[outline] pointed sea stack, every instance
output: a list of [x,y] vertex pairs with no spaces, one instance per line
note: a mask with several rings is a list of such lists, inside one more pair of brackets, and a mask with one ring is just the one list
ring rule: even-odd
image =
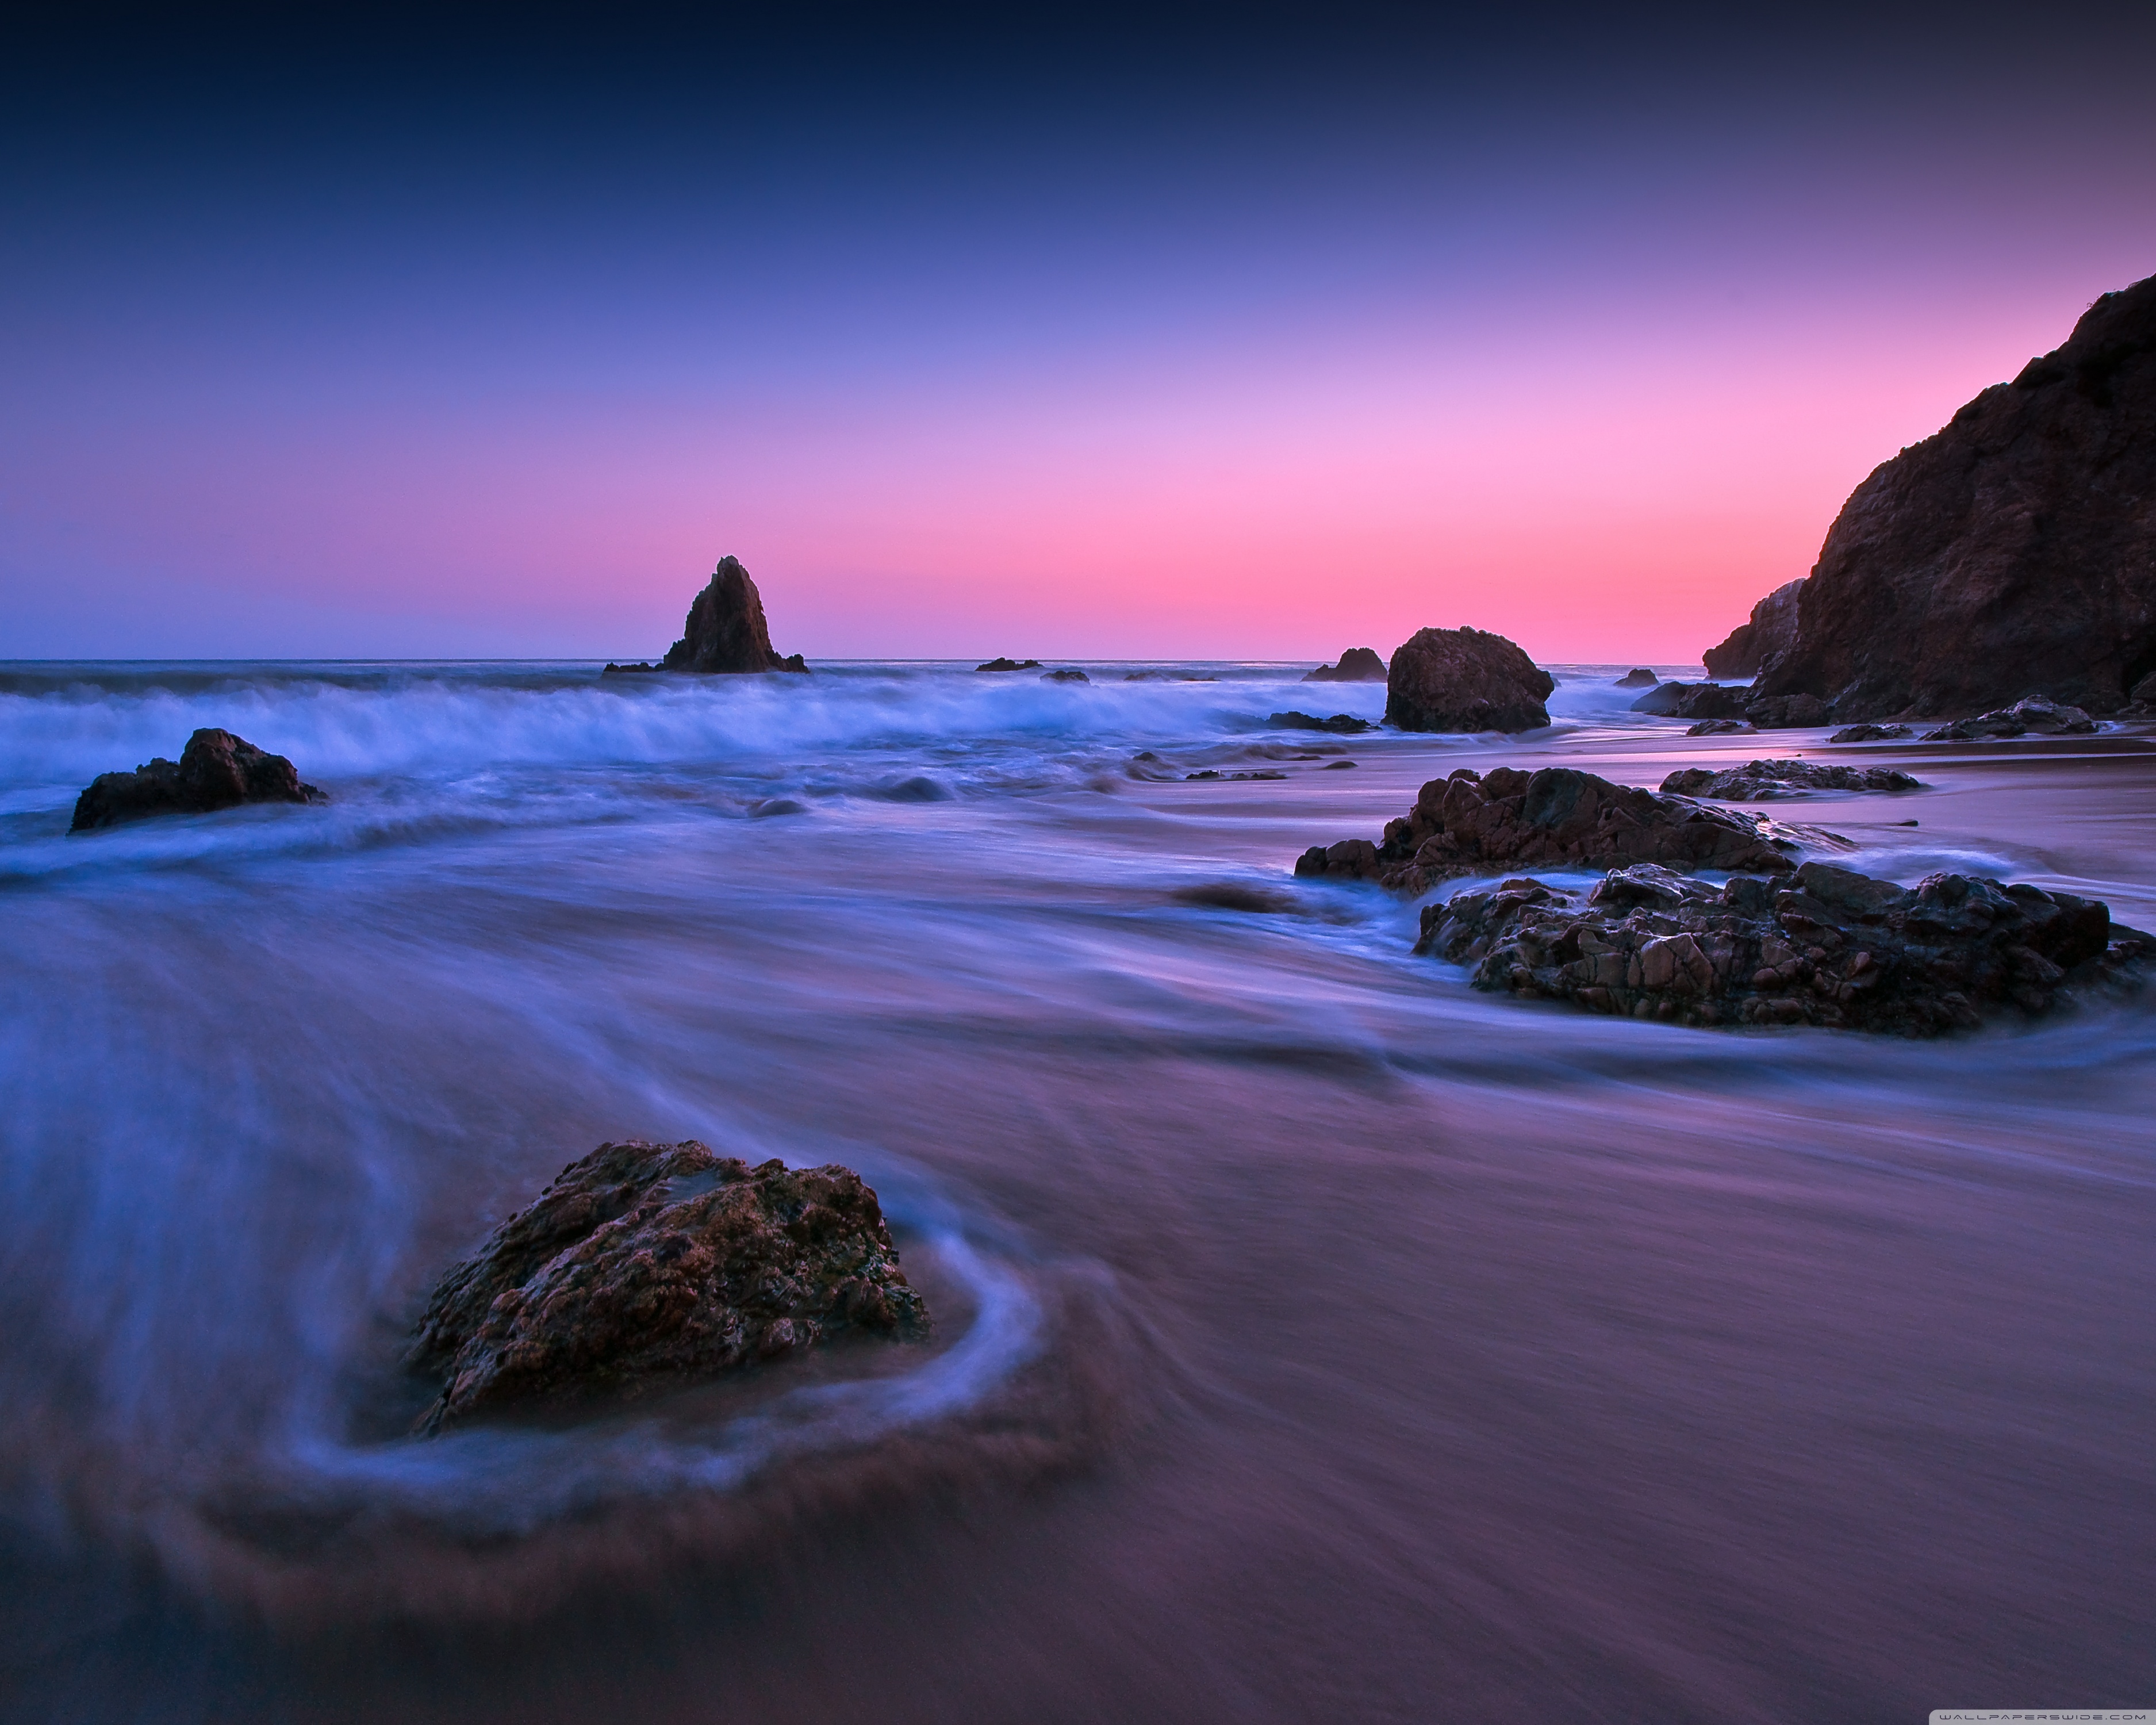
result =
[[738,674],[771,671],[807,672],[802,655],[781,657],[772,647],[760,594],[752,579],[737,557],[722,557],[707,585],[694,599],[687,614],[684,637],[670,648],[660,667],[665,670],[715,674]]

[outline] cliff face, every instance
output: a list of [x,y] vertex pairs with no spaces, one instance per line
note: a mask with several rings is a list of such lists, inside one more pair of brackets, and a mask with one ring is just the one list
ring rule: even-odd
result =
[[2156,666],[2156,276],[2097,300],[2062,347],[1965,405],[1943,430],[1878,468],[1847,501],[1798,598],[1798,639],[1764,664],[1756,687],[1765,696],[1815,695],[1831,701],[1835,720],[1984,711],[2035,694],[2100,712],[2114,711]]
[[1722,643],[1705,651],[1702,659],[1709,678],[1742,679],[1756,675],[1766,659],[1794,645],[1797,631],[1797,595],[1803,584],[1801,578],[1779,588],[1755,604],[1747,622],[1738,626]]

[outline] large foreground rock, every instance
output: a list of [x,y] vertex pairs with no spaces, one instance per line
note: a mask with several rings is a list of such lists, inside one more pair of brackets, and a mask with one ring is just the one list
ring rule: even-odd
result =
[[1610,868],[1652,861],[1676,868],[1784,872],[1794,867],[1794,841],[1776,837],[1763,818],[1615,783],[1572,768],[1545,768],[1532,773],[1502,768],[1483,775],[1465,768],[1424,785],[1409,814],[1388,823],[1380,842],[1353,839],[1306,850],[1295,866],[1298,877],[1373,880],[1393,890],[1417,894],[1443,880],[1528,867]]
[[760,593],[739,559],[730,555],[721,558],[708,584],[694,598],[685,622],[685,635],[669,649],[661,664],[665,670],[716,674],[738,674],[778,671],[807,672],[801,655],[782,657],[772,647]]
[[1301,680],[1317,681],[1383,682],[1388,680],[1388,664],[1373,648],[1361,647],[1344,650],[1337,665],[1321,665],[1306,675]]
[[1544,704],[1556,682],[1512,642],[1502,636],[1468,628],[1449,630],[1425,627],[1395,651],[1389,668],[1386,722],[1408,731],[1466,732],[1492,731],[1515,732],[1547,726],[1550,721]]
[[2114,711],[2156,667],[2156,277],[2097,300],[2062,347],[1965,404],[1943,429],[1876,469],[1847,500],[1799,595],[1797,640],[1763,665],[1758,685],[1763,696],[1808,694],[1830,701],[1836,721],[1984,711],[2035,694],[2101,714]]
[[903,1273],[874,1191],[842,1166],[790,1170],[776,1159],[752,1168],[693,1141],[670,1146],[637,1142],[606,1144],[562,1171],[534,1204],[500,1226],[476,1255],[446,1274],[429,1300],[408,1356],[414,1368],[447,1379],[420,1428],[430,1432],[475,1413],[520,1401],[705,1376],[800,1350],[847,1329],[901,1337],[925,1331],[928,1314]]
[[1765,659],[1786,650],[1796,640],[1798,617],[1797,595],[1803,584],[1801,578],[1784,583],[1755,604],[1747,622],[1738,626],[1719,644],[1705,650],[1702,664],[1711,679],[1746,679],[1757,675]]
[[1755,760],[1729,768],[1692,768],[1673,772],[1661,783],[1662,792],[1720,801],[1754,801],[1783,799],[1824,793],[1902,793],[1925,788],[1922,783],[1910,774],[1889,768],[1851,766],[1776,758]]
[[1702,1025],[1809,1024],[1924,1037],[1975,1027],[1991,1012],[2040,1016],[2075,996],[2135,987],[2156,937],[2112,924],[2105,905],[2071,895],[1956,874],[1932,875],[1913,891],[1815,861],[1783,884],[1742,875],[1717,888],[1654,867],[1614,871],[1586,893],[1563,891],[1532,880],[1514,880],[1424,909],[1418,951],[1473,966],[1472,985],[1485,990],[1572,1001],[1591,1010]]
[[302,782],[289,758],[267,752],[228,731],[206,727],[193,732],[177,764],[160,756],[131,772],[102,773],[79,795],[69,831],[83,832],[162,814],[210,812],[253,803],[306,803],[328,801],[325,792]]

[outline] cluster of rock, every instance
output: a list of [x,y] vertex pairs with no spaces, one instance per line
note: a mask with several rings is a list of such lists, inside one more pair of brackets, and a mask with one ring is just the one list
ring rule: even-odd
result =
[[1779,587],[1754,606],[1747,622],[1738,626],[1724,641],[1704,651],[1703,665],[1712,679],[1744,679],[1756,676],[1765,660],[1786,650],[1796,642],[1798,625],[1798,594],[1803,584],[1801,578]]
[[475,1256],[450,1271],[434,1290],[408,1356],[413,1368],[446,1380],[418,1429],[431,1433],[472,1414],[525,1400],[635,1388],[712,1374],[796,1352],[845,1331],[905,1337],[926,1332],[927,1308],[906,1280],[874,1192],[843,1166],[790,1170],[776,1159],[752,1167],[693,1141],[670,1146],[634,1141],[606,1144],[563,1170],[535,1203],[501,1225]]
[[1091,680],[1085,671],[1073,668],[1059,668],[1044,672],[1040,680],[1065,684],[1087,684]]
[[1395,651],[1389,666],[1385,721],[1402,730],[1444,732],[1520,732],[1548,725],[1545,701],[1556,687],[1554,679],[1536,666],[1522,649],[1504,637],[1470,628],[1447,630],[1425,627]]
[[1039,670],[1041,666],[1041,660],[1030,659],[1021,661],[999,655],[992,660],[978,665],[975,670],[984,673],[1005,673],[1027,670]]
[[1672,772],[1660,787],[1666,793],[1721,801],[1763,801],[1800,797],[1822,793],[1902,793],[1925,788],[1922,782],[1907,773],[1888,768],[1869,768],[1778,758],[1756,760],[1727,768],[1691,768]]
[[[1673,680],[1661,684],[1632,704],[1632,711],[1658,716],[1684,718],[1716,725],[1747,726],[1758,729],[1793,728],[1825,724],[1831,715],[1827,703],[1810,696],[1764,696],[1745,686],[1731,686],[1712,682],[1686,683]],[[1700,729],[1692,734],[1714,734]]]
[[1388,823],[1379,840],[1350,839],[1307,850],[1295,865],[1297,876],[1375,880],[1393,890],[1418,894],[1441,880],[1529,867],[1615,868],[1651,862],[1679,868],[1780,873],[1794,868],[1794,841],[1777,836],[1763,818],[1643,788],[1623,786],[1577,768],[1550,767],[1532,773],[1500,768],[1484,776],[1465,767],[1424,785],[1409,814]]
[[607,664],[603,674],[618,675],[663,671],[706,674],[744,674],[779,671],[806,674],[808,670],[801,654],[782,656],[773,649],[760,593],[740,560],[731,555],[721,557],[706,586],[693,598],[685,622],[685,632],[658,663]]
[[1304,681],[1383,682],[1388,680],[1388,663],[1372,649],[1360,646],[1345,650],[1336,665],[1322,665],[1304,675]]
[[1979,738],[2014,737],[2033,732],[2040,734],[2088,734],[2098,729],[2096,721],[2082,709],[2031,697],[2008,707],[1951,722],[1924,733],[1925,742],[1975,740]]
[[1977,1027],[1986,1012],[2010,1009],[2039,1016],[2075,994],[2133,986],[2156,938],[2112,923],[2106,905],[2066,894],[1957,874],[1933,874],[1913,890],[1813,861],[1781,883],[1743,875],[1717,888],[1656,866],[1616,870],[1583,894],[1520,878],[1425,908],[1417,951],[1473,967],[1472,985],[1490,991],[1570,1001],[1593,1011],[1703,1025],[1808,1024],[1923,1037]]
[[193,732],[177,763],[159,756],[133,771],[102,773],[78,796],[69,831],[84,832],[160,815],[210,812],[256,803],[306,803],[327,802],[326,793],[301,781],[289,758],[265,752],[228,731],[205,727]]
[[2097,299],[2063,346],[1966,403],[1942,430],[1877,468],[1851,495],[1827,535],[1816,566],[1795,594],[1794,637],[1760,658],[1756,688],[1762,697],[1810,696],[1829,705],[1836,721],[1997,710],[2033,693],[2103,716],[2156,699],[2156,277]]
[[1319,731],[1342,734],[1358,734],[1378,728],[1372,723],[1348,714],[1335,714],[1325,718],[1297,711],[1272,713],[1265,722],[1269,729]]

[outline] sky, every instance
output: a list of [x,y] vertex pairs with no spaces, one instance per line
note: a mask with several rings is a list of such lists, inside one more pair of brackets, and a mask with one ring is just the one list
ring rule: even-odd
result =
[[739,555],[761,585],[776,645],[817,657],[1321,658],[1463,623],[1508,634],[1543,661],[1693,662],[1768,590],[1807,571],[1841,501],[1869,470],[2064,337],[2092,298],[2156,271],[2156,23],[2130,8],[1691,13],[1517,8],[1502,21],[1424,6],[911,9],[553,8],[326,8],[79,9],[19,40],[0,69],[0,658],[621,657],[661,652],[719,555]]

